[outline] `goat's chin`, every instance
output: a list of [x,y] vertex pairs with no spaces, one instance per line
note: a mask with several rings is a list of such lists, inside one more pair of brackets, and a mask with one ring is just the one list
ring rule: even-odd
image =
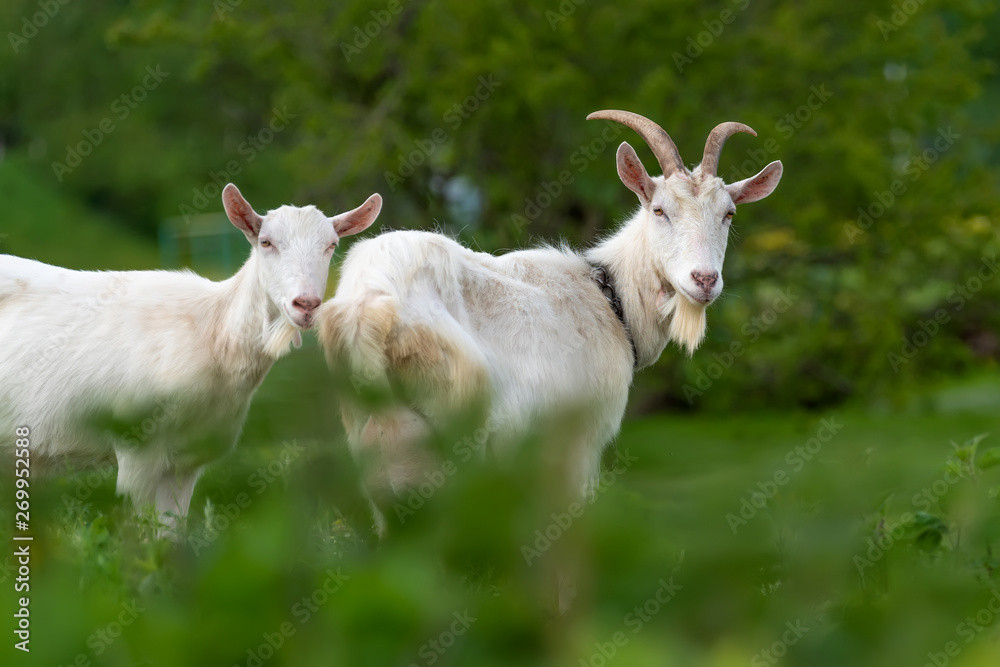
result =
[[302,341],[300,329],[284,317],[278,317],[265,324],[263,335],[265,353],[276,360],[289,352],[291,346],[301,347]]
[[716,296],[698,298],[691,292],[685,289],[682,289],[677,291],[679,295],[680,293],[687,302],[696,307],[705,308],[715,302]]
[[658,304],[659,317],[661,322],[669,321],[668,335],[670,340],[682,347],[690,357],[704,339],[707,327],[706,310],[707,304],[695,303],[675,290],[668,298],[662,291]]

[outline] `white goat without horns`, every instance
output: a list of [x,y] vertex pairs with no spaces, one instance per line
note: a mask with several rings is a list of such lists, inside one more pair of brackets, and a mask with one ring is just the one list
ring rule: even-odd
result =
[[329,219],[315,207],[282,206],[262,216],[258,215],[231,183],[221,193],[229,220],[244,233],[252,247],[249,259],[233,277],[217,283],[185,271],[86,272],[65,269],[9,255],[0,257],[0,452],[13,452],[15,427],[28,427],[32,462],[43,470],[64,457],[86,463],[116,455],[118,464],[117,490],[140,505],[152,502],[168,526],[187,513],[195,483],[204,464],[231,449],[239,435],[253,394],[274,362],[302,339],[299,331],[313,326],[325,291],[330,262],[339,237],[361,232],[373,222],[381,208],[381,197],[375,193],[362,206]]
[[365,481],[380,532],[385,530],[384,512],[403,490],[422,481],[429,461],[419,442],[456,412],[485,398],[493,425],[490,445],[498,457],[536,421],[575,407],[583,417],[573,434],[564,481],[571,493],[591,493],[600,473],[600,453],[619,431],[634,372],[655,362],[671,339],[693,353],[705,336],[705,308],[717,298],[723,287],[721,273],[734,206],[761,199],[774,191],[783,170],[780,162],[771,163],[753,177],[728,185],[716,175],[721,147],[734,132],[755,132],[741,123],[722,123],[709,134],[700,166],[689,172],[668,134],[650,120],[626,111],[599,111],[587,119],[611,119],[632,128],[648,143],[664,173],[651,179],[628,142],[618,146],[617,165],[621,181],[638,196],[641,207],[617,232],[583,253],[544,247],[495,256],[473,251],[440,234],[412,231],[390,232],[355,245],[345,259],[336,296],[320,308],[320,338],[333,369],[344,359],[356,377],[390,382],[405,396],[393,408],[373,414],[345,396],[342,415],[354,455],[377,460]]

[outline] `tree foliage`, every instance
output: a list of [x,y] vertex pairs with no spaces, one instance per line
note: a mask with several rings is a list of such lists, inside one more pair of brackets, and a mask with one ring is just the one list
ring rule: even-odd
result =
[[[996,44],[985,37],[999,26],[994,2],[971,0],[947,4],[825,1],[796,4],[742,0],[607,3],[425,0],[338,4],[301,0],[273,5],[227,0],[209,2],[103,2],[64,5],[31,39],[0,54],[0,118],[8,150],[23,152],[73,194],[151,235],[161,218],[218,210],[218,185],[235,180],[261,209],[290,201],[315,202],[333,213],[378,190],[386,197],[382,227],[442,228],[489,252],[562,237],[582,244],[611,229],[637,204],[615,175],[614,147],[624,139],[652,166],[651,153],[630,133],[583,120],[595,108],[625,108],[650,116],[670,132],[688,163],[696,163],[710,127],[726,119],[747,122],[759,135],[732,138],[719,171],[730,181],[750,175],[772,159],[782,159],[786,173],[775,196],[739,211],[726,268],[726,298],[711,309],[709,342],[692,361],[670,352],[642,381],[654,400],[684,406],[728,408],[738,405],[824,404],[854,397],[891,400],[906,383],[997,362],[1000,281],[974,277],[998,246]],[[51,170],[106,117],[116,125],[71,172],[58,175]],[[170,74],[120,119],[111,106],[141,84],[149,66]],[[28,0],[9,3],[0,11],[13,32],[38,6]],[[792,306],[770,322],[776,298],[794,294]],[[275,132],[274,115],[282,113],[288,122]],[[726,357],[743,346],[738,361]]]

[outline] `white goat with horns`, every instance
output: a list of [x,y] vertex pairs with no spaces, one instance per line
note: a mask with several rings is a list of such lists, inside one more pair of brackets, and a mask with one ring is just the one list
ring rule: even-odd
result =
[[168,526],[186,514],[201,466],[231,449],[241,430],[251,399],[273,362],[301,340],[300,330],[313,327],[326,287],[330,261],[339,237],[361,232],[374,221],[382,205],[377,193],[356,209],[330,218],[314,207],[283,206],[259,216],[231,183],[221,193],[229,220],[243,232],[252,247],[249,259],[231,279],[216,283],[186,271],[83,272],[64,269],[9,255],[0,255],[0,434],[0,451],[13,452],[15,428],[28,431],[33,468],[64,458],[90,462],[116,454],[118,465],[117,489],[139,506],[151,502]]
[[471,251],[441,234],[398,230],[356,244],[345,259],[336,296],[320,308],[320,337],[332,369],[344,361],[356,377],[394,387],[402,398],[391,408],[373,413],[345,396],[342,416],[354,455],[378,461],[365,480],[380,532],[385,530],[384,512],[401,492],[421,482],[430,459],[419,443],[460,410],[485,399],[491,424],[490,446],[499,457],[534,423],[575,408],[581,410],[562,481],[573,494],[591,494],[600,472],[600,454],[620,428],[634,372],[655,362],[671,339],[693,353],[705,336],[705,308],[717,298],[723,287],[721,273],[730,223],[737,204],[759,200],[774,191],[783,170],[775,161],[751,178],[727,185],[717,176],[718,158],[726,140],[736,132],[756,133],[744,124],[728,122],[714,128],[708,138],[700,166],[689,172],[668,134],[645,117],[625,111],[598,111],[587,118],[616,120],[636,131],[653,150],[664,175],[650,178],[630,144],[622,142],[617,152],[618,173],[623,183],[638,196],[641,207],[617,232],[582,254],[548,247],[493,255]]

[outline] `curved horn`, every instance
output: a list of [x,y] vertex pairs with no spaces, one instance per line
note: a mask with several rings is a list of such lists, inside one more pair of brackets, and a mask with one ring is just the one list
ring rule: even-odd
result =
[[666,132],[658,125],[652,121],[640,115],[631,112],[616,110],[600,110],[587,115],[587,120],[600,119],[608,119],[622,124],[632,129],[640,135],[653,152],[661,168],[664,177],[669,177],[673,171],[685,171],[684,163],[674,143]]
[[710,133],[707,139],[701,164],[701,173],[716,176],[721,152],[726,141],[735,133],[742,132],[757,136],[756,132],[747,125],[737,122],[725,122],[716,126]]

